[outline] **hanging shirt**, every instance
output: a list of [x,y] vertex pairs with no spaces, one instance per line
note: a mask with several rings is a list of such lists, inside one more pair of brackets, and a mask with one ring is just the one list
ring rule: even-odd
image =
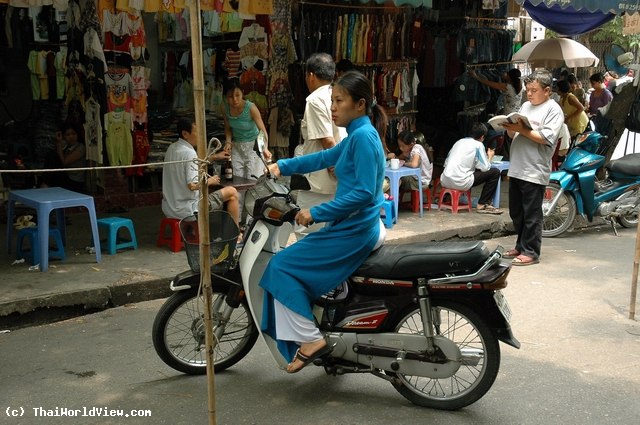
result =
[[131,108],[131,102],[130,98],[133,93],[133,83],[129,73],[122,71],[120,72],[112,72],[105,74],[105,80],[107,88],[108,111],[129,111]]
[[103,164],[103,154],[102,127],[100,117],[101,115],[99,103],[92,97],[85,102],[85,121],[84,126],[86,155],[86,159],[99,164]]

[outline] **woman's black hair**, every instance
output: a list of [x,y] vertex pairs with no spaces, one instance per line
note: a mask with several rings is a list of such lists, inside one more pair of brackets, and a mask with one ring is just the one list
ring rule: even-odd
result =
[[336,64],[335,68],[336,72],[340,72],[344,73],[348,71],[354,70],[354,66],[352,62],[348,59],[340,59]]
[[566,80],[561,80],[557,81],[557,89],[560,93],[565,94],[570,92],[570,83]]
[[589,78],[590,81],[593,82],[603,83],[604,82],[604,78],[602,73],[598,72],[591,75]]
[[398,134],[398,141],[405,145],[410,145],[415,142],[417,142],[415,135],[415,133],[410,130],[404,130]]
[[223,84],[223,95],[225,96],[231,91],[238,89],[242,90],[239,79],[237,78],[232,78],[225,80]]
[[369,116],[373,125],[376,129],[382,141],[384,141],[386,135],[388,123],[387,117],[384,111],[375,101],[373,90],[370,80],[361,73],[357,71],[348,71],[340,77],[335,84],[340,86],[347,92],[354,102],[358,102],[362,98],[365,102],[365,109],[367,116]]
[[509,77],[511,83],[515,90],[516,94],[520,93],[522,89],[521,74],[520,70],[516,68],[511,68],[507,73]]

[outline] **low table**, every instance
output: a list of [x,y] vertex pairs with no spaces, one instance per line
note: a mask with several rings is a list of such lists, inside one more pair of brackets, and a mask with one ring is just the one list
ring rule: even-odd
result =
[[[501,176],[498,180],[496,189],[493,200],[493,205],[496,209],[500,207],[501,180]],[[500,161],[491,163],[491,168],[496,168],[501,172],[509,169],[510,161]]]
[[49,216],[52,211],[56,209],[56,223],[64,244],[66,244],[66,232],[64,208],[75,207],[86,207],[89,213],[97,263],[101,261],[101,252],[95,207],[93,197],[58,187],[10,191],[7,210],[7,223],[6,244],[7,252],[11,251],[15,210],[15,203],[19,202],[37,210],[38,234],[40,246],[31,248],[40,250],[40,271],[48,271],[49,256]]
[[385,176],[390,179],[390,191],[394,204],[396,221],[398,218],[398,212],[400,199],[399,198],[399,189],[401,176],[417,176],[419,196],[420,213],[420,217],[423,217],[423,195],[421,177],[421,168],[412,168],[403,166],[397,169],[392,169],[388,167],[385,168]]

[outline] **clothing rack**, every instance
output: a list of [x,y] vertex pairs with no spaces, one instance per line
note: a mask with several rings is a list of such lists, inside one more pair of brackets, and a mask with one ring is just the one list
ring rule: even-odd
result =
[[470,64],[465,65],[466,69],[473,68],[487,68],[494,67],[497,65],[504,65],[511,64],[514,62],[512,61],[504,61],[500,62],[490,62],[486,63]]
[[395,69],[400,68],[407,68],[411,65],[414,65],[418,62],[414,60],[401,61],[397,60],[392,60],[388,61],[370,62],[356,63],[352,64],[356,67],[363,67],[382,66]]
[[483,103],[472,105],[464,107],[463,111],[471,111],[475,109],[484,109],[487,104],[487,102],[483,102]]
[[467,27],[474,28],[485,28],[488,26],[492,28],[501,28],[499,29],[505,28],[508,24],[508,18],[492,18],[470,17],[465,17],[466,24],[471,24],[471,26],[467,25]]
[[322,3],[318,2],[306,1],[300,1],[299,4],[303,6],[315,6],[336,8],[349,9],[363,9],[386,10],[395,10],[399,12],[401,11],[403,12],[411,9],[411,5],[401,6],[388,6],[360,5],[356,5],[348,4],[350,5],[334,4]]
[[508,23],[508,18],[493,18],[473,17],[465,17],[466,22],[467,21],[488,22],[498,22],[506,24]]

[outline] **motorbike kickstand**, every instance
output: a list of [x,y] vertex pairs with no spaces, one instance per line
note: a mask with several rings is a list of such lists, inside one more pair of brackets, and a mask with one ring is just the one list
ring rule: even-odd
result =
[[620,235],[618,234],[616,226],[616,222],[614,218],[615,217],[609,217],[610,223],[616,237]]

